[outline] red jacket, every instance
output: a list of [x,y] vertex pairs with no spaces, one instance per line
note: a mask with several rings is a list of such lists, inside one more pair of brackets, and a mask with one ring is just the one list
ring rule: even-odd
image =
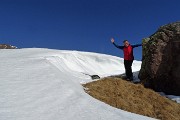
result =
[[116,47],[123,50],[124,54],[124,60],[134,60],[133,52],[133,48],[140,46],[143,46],[140,44],[134,45],[130,45],[127,47],[123,46],[119,46],[114,43],[113,43]]
[[130,44],[128,47],[124,47],[123,49],[124,55],[124,60],[134,60],[133,52],[133,48]]

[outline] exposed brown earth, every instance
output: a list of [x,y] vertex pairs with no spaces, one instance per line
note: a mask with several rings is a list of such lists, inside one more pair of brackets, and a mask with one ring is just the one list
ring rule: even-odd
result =
[[6,44],[0,44],[0,49],[16,49],[17,47]]

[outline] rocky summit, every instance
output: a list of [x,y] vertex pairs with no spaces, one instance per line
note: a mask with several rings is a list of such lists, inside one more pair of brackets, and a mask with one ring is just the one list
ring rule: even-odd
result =
[[165,25],[160,27],[154,34],[147,38],[143,39],[143,54],[141,70],[140,69],[139,77],[143,84],[146,86],[158,91],[164,92],[168,94],[180,95],[180,21],[176,22]]
[[5,44],[0,44],[0,49],[16,49],[17,47],[11,45]]

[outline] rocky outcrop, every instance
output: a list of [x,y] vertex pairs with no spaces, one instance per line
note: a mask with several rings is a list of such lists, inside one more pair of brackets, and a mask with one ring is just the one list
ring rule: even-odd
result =
[[157,91],[161,91],[166,93],[169,94],[180,95],[180,22],[176,22],[174,23],[168,24],[161,27],[152,35],[148,38],[143,39],[143,54],[141,70],[140,69],[139,77],[142,82],[145,86],[149,87]]
[[16,49],[17,47],[5,44],[0,44],[0,49]]

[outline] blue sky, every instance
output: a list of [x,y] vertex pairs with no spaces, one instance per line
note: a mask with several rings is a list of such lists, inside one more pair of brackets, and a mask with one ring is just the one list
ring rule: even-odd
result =
[[[108,54],[123,57],[123,52],[117,49],[111,44],[110,39],[112,37],[114,37],[117,44],[121,45],[124,39],[128,39],[131,44],[141,43],[142,39],[151,35],[161,26],[168,23],[178,21],[180,20],[180,6],[180,1],[178,0],[112,0],[0,0],[0,43],[12,44],[20,48],[30,48],[34,47],[43,48],[59,49],[64,50],[73,50],[95,52]],[[141,60],[142,53],[142,49],[141,47],[134,50],[135,59]]]

